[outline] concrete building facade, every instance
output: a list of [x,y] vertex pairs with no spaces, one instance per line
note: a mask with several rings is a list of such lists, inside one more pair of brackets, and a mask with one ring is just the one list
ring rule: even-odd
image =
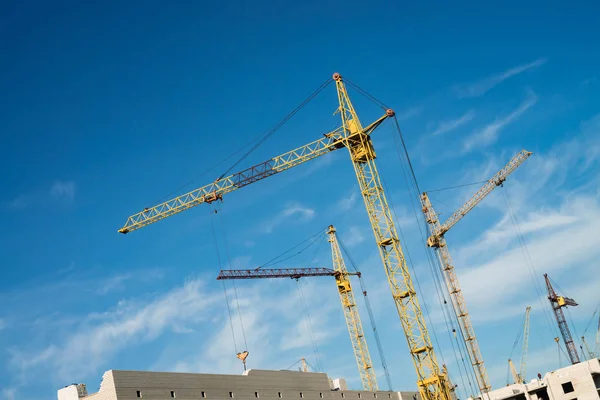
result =
[[547,373],[541,380],[535,379],[525,384],[515,384],[494,390],[489,392],[489,400],[600,400],[600,361],[596,358]]
[[136,400],[140,399],[159,400],[181,399],[186,400],[220,399],[225,400],[238,400],[263,399],[267,400],[296,399],[318,400],[323,399],[366,399],[420,400],[414,392],[399,392],[379,391],[375,392],[348,390],[330,385],[332,380],[324,373],[289,371],[248,370],[242,375],[203,374],[189,373],[156,372],[110,370],[104,373],[99,392],[81,397],[79,392],[73,389],[74,385],[68,386],[58,391],[58,400]]

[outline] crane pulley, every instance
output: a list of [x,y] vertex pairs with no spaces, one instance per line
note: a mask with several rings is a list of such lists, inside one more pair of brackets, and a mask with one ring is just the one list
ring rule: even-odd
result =
[[442,370],[436,356],[407,263],[402,249],[392,213],[387,200],[375,161],[376,157],[371,138],[372,132],[387,119],[395,116],[394,110],[387,109],[384,115],[365,127],[361,123],[349,97],[341,75],[336,73],[332,76],[336,86],[339,105],[336,112],[341,117],[341,126],[320,139],[271,159],[241,172],[224,177],[202,187],[155,206],[148,208],[129,217],[119,232],[128,233],[201,204],[214,201],[235,190],[344,147],[348,150],[354,169],[389,285],[393,300],[395,304],[417,375],[417,384],[422,400],[451,400],[451,395],[447,377]]
[[439,260],[446,283],[452,302],[453,309],[457,317],[470,361],[473,366],[478,386],[482,393],[489,392],[491,386],[478,343],[470,318],[462,291],[455,271],[444,235],[451,228],[498,186],[502,184],[512,172],[513,172],[533,153],[522,150],[491,178],[472,196],[442,224],[430,201],[428,194],[424,192],[421,197],[422,209],[429,227],[430,236],[427,241],[428,246],[434,248]]

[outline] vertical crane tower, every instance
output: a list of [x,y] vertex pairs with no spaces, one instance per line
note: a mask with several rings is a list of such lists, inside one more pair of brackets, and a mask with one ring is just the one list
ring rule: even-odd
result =
[[455,270],[444,235],[458,222],[498,186],[502,185],[509,175],[517,169],[532,153],[522,149],[501,169],[489,180],[442,224],[437,215],[426,192],[422,194],[421,199],[423,208],[422,209],[431,234],[427,242],[428,246],[434,248],[438,257],[451,299],[453,308],[459,322],[459,327],[464,339],[470,361],[474,369],[478,386],[482,393],[486,393],[490,390],[491,386],[478,343]]
[[566,297],[557,295],[553,287],[547,274],[544,274],[548,293],[548,298],[551,304],[564,342],[567,349],[570,360],[572,364],[576,364],[580,362],[579,355],[572,337],[562,308],[569,306],[575,306],[579,305],[573,299]]
[[371,133],[386,119],[395,116],[394,110],[388,109],[383,116],[367,126],[363,127],[350,100],[341,75],[336,72],[333,76],[337,91],[339,106],[336,111],[341,117],[341,126],[320,139],[237,173],[218,179],[212,183],[130,216],[120,233],[128,233],[203,203],[209,203],[219,199],[225,194],[341,148],[347,148],[351,159],[387,278],[417,375],[417,384],[422,399],[434,400],[450,400],[451,396],[448,381],[438,362],[400,242],[389,205],[387,201],[375,162],[376,156],[371,139]]
[[335,277],[339,295],[351,341],[361,378],[363,386],[366,390],[377,391],[378,389],[375,372],[373,368],[371,359],[356,302],[349,277],[349,273],[345,264],[337,238],[335,229],[332,224],[327,230],[328,240],[331,246],[333,267],[337,274]]

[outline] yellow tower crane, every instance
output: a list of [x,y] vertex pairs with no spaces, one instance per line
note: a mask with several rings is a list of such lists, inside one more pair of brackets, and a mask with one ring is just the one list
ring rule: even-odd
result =
[[528,350],[529,337],[530,321],[530,313],[532,307],[528,306],[525,312],[525,316],[523,328],[523,338],[521,356],[519,373],[516,369],[511,359],[508,360],[511,372],[512,376],[513,374],[514,383],[526,383],[526,362]]
[[287,278],[298,279],[302,277],[333,276],[335,279],[344,315],[359,373],[363,389],[367,391],[379,391],[378,386],[363,328],[350,280],[351,274],[360,276],[360,272],[349,272],[346,267],[337,238],[335,226],[331,225],[327,228],[328,240],[331,246],[333,269],[317,268],[271,269],[260,268],[247,270],[221,270],[217,280],[230,279],[250,279],[273,278]]
[[364,390],[377,391],[378,389],[375,373],[373,369],[371,359],[355,299],[348,273],[337,238],[335,229],[332,224],[328,229],[329,241],[331,246],[333,267],[338,274],[335,278],[347,326],[361,378]]
[[378,119],[365,127],[363,127],[351,102],[341,75],[335,72],[333,79],[336,85],[339,105],[336,112],[340,114],[341,126],[332,132],[325,134],[323,138],[273,158],[241,172],[218,179],[210,184],[132,215],[118,232],[128,233],[203,203],[210,203],[239,188],[281,172],[330,152],[344,147],[348,149],[383,264],[393,299],[397,309],[417,375],[417,384],[422,399],[450,400],[451,396],[447,378],[443,373],[437,360],[400,242],[394,222],[393,216],[387,201],[375,161],[376,156],[371,140],[371,134],[384,120],[395,116],[394,110],[389,109]]
[[526,366],[528,350],[529,339],[530,321],[530,314],[531,308],[529,305],[526,309],[524,327],[523,339],[521,356],[520,367],[520,377],[521,381],[525,382],[527,378],[526,377]]
[[477,340],[466,305],[444,236],[447,231],[449,230],[498,186],[502,184],[510,174],[524,162],[532,153],[522,150],[506,165],[490,179],[456,211],[451,215],[445,223],[441,224],[426,192],[422,194],[423,211],[430,230],[430,236],[427,242],[428,246],[434,248],[438,257],[452,302],[453,308],[459,322],[459,326],[462,333],[470,360],[474,368],[478,386],[482,393],[486,393],[490,390],[491,386]]

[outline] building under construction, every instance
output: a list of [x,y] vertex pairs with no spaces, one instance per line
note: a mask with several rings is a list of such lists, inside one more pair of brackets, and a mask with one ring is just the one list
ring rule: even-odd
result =
[[[73,385],[59,391],[59,400],[91,399],[96,400],[147,398],[152,399],[182,398],[187,399],[276,398],[370,398],[448,400],[456,398],[455,388],[450,379],[450,372],[438,359],[426,322],[395,224],[396,219],[388,202],[377,166],[372,133],[387,120],[392,121],[404,143],[395,112],[354,84],[346,81],[337,73],[253,146],[250,152],[254,150],[331,82],[335,82],[338,104],[335,113],[340,115],[340,126],[316,140],[236,173],[230,174],[231,168],[209,184],[131,215],[119,232],[127,234],[199,205],[222,201],[225,195],[345,147],[354,169],[393,301],[406,339],[397,345],[410,355],[416,374],[416,393],[383,392],[379,389],[357,308],[348,272],[332,225],[328,230],[332,251],[332,269],[273,270],[255,269],[222,271],[218,279],[239,279],[285,277],[331,276],[335,278],[362,384],[363,391],[349,390],[342,385],[335,386],[325,373],[249,370],[242,375],[222,375],[121,371],[113,370],[106,372],[99,393],[88,396],[83,386]],[[427,193],[421,193],[405,146],[407,171],[406,175],[420,200],[420,206],[429,230],[427,244],[436,254],[429,261],[445,291],[444,298],[450,297],[449,307],[458,328],[457,334],[466,353],[478,392],[471,395],[485,399],[562,399],[579,400],[598,397],[598,359],[580,363],[548,374],[541,381],[522,383],[525,374],[513,385],[496,390],[492,389],[484,361],[445,238],[446,233],[463,218],[523,163],[532,153],[522,149],[445,221],[440,221]],[[383,115],[365,126],[361,123],[348,94],[346,82],[383,109]],[[564,341],[571,351],[574,346],[560,308],[571,303],[560,297],[550,295]],[[559,396],[553,386],[566,384],[561,378],[570,374],[579,378],[570,380],[574,390]],[[236,354],[245,364],[247,352]],[[234,166],[247,157],[247,152]],[[536,385],[547,389],[534,390]],[[385,375],[390,380],[384,365]]]
[[533,379],[528,382],[522,383],[515,383],[489,392],[489,400],[596,400],[600,398],[600,361],[597,359],[593,359],[585,361],[546,373],[544,377],[540,379]]
[[343,379],[332,380],[324,373],[318,373],[298,371],[271,371],[250,369],[239,375],[129,371],[109,370],[103,376],[100,391],[89,396],[84,384],[74,384],[58,390],[58,400],[130,400],[145,399],[166,400],[175,398],[190,400],[215,399],[271,399],[374,399],[415,400],[419,395],[415,392],[397,392],[348,390]]

